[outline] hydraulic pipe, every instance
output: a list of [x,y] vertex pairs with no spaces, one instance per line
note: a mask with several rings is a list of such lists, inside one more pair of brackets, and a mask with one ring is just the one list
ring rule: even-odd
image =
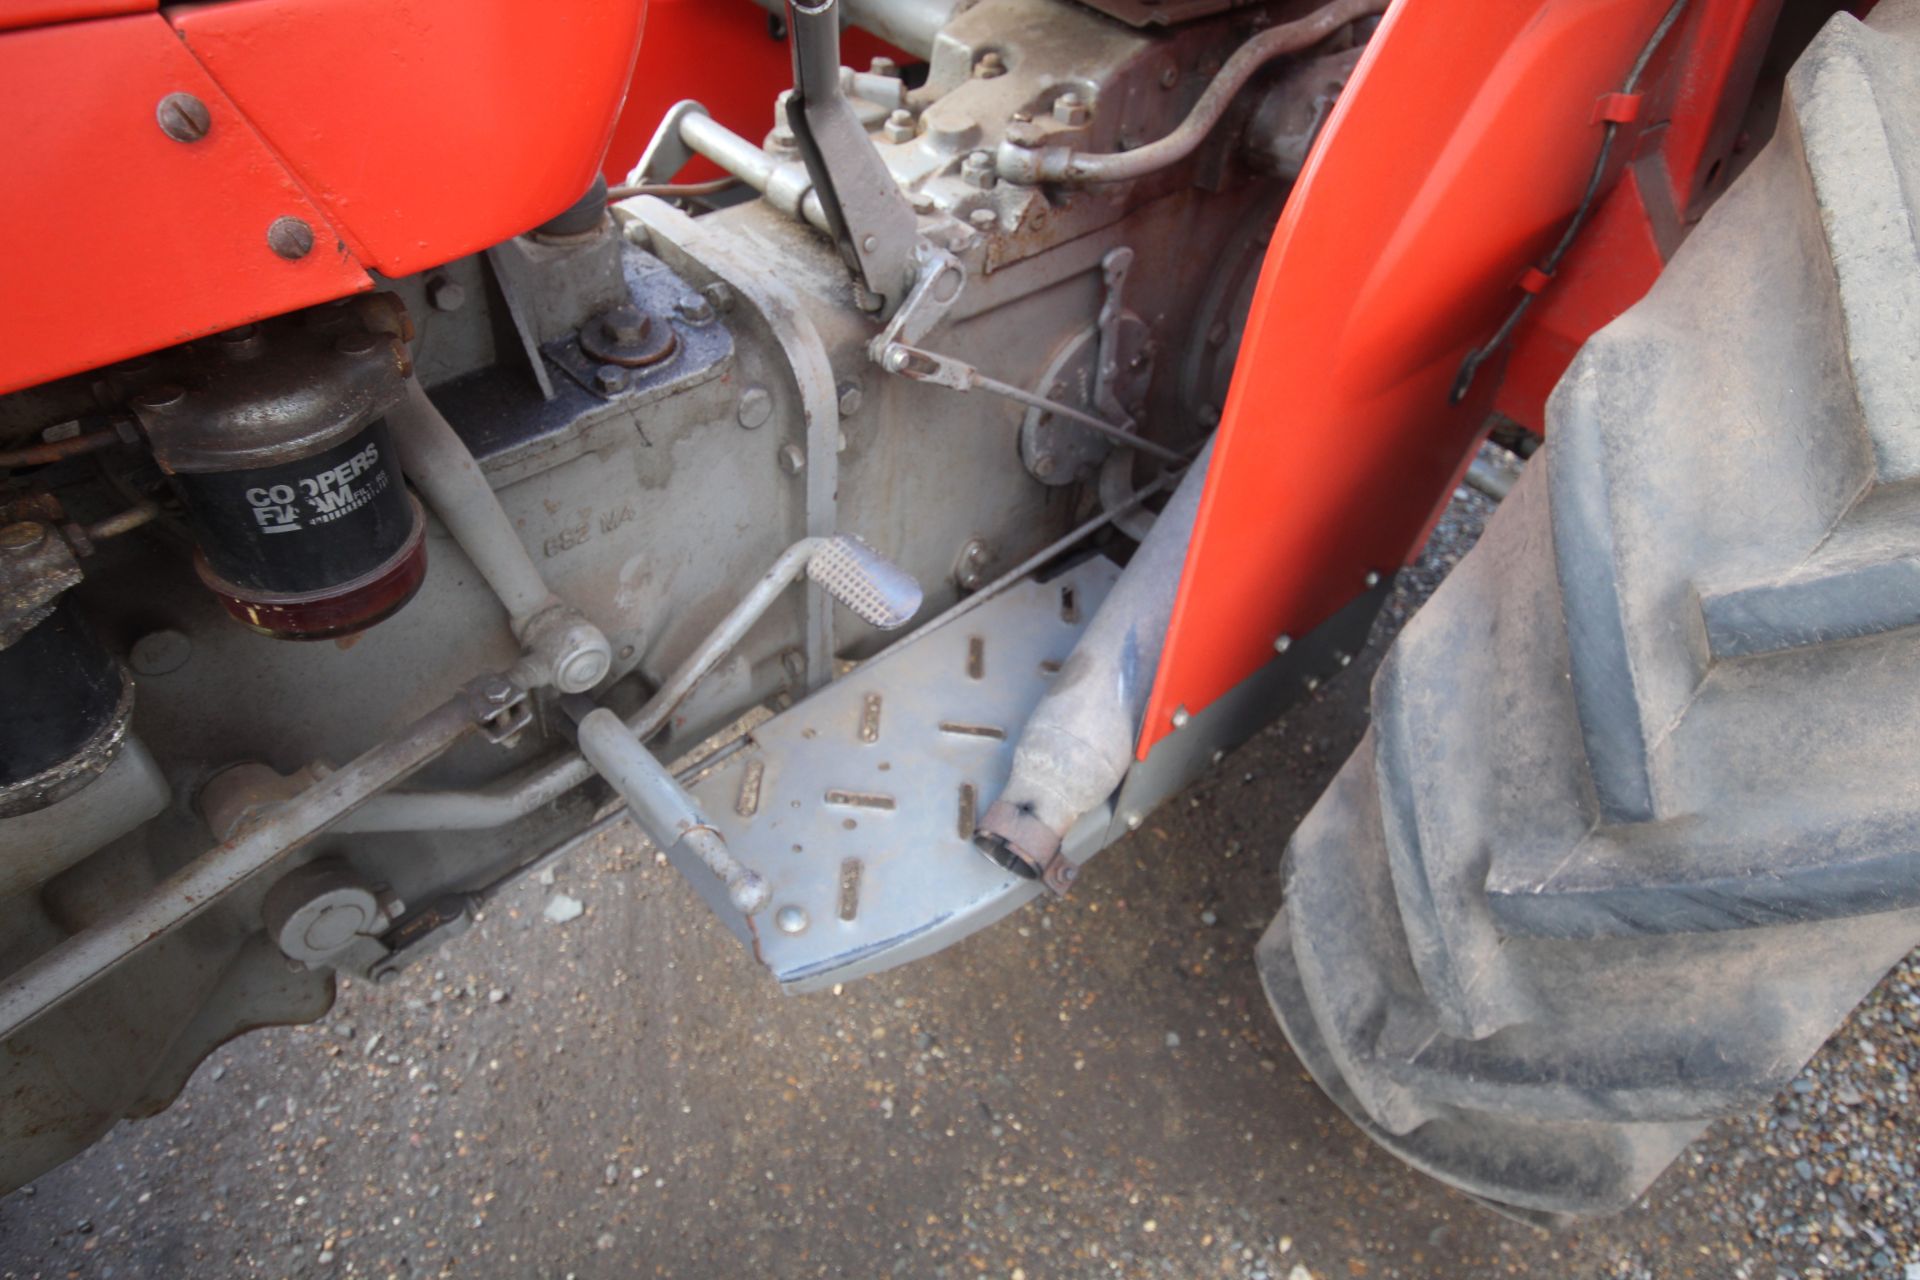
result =
[[1028,148],[1004,141],[998,150],[997,165],[1000,178],[1027,185],[1041,184],[1084,185],[1128,181],[1162,170],[1189,158],[1224,116],[1229,107],[1256,72],[1275,59],[1314,45],[1353,20],[1384,12],[1389,0],[1335,0],[1305,17],[1272,28],[1248,40],[1224,64],[1185,119],[1166,136],[1131,151],[1116,153],[1087,153],[1064,147]]

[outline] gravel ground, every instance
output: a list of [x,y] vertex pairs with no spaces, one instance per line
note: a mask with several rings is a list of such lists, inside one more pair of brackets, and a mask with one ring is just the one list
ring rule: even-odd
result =
[[[1920,972],[1898,968],[1768,1114],[1719,1123],[1627,1215],[1550,1234],[1492,1215],[1374,1149],[1308,1081],[1267,1012],[1252,966],[1252,945],[1279,903],[1278,860],[1288,834],[1364,729],[1366,684],[1384,642],[1477,535],[1488,504],[1463,493],[1389,607],[1363,660],[1094,862],[1069,901],[1036,906],[930,960],[820,996],[783,998],[629,826],[615,827],[501,898],[472,933],[379,992],[353,982],[322,1023],[250,1035],[208,1058],[170,1112],[121,1127],[91,1151],[0,1204],[0,1276],[599,1276],[1218,1277],[1241,1280],[1490,1275],[1793,1278],[1868,1275],[1920,1280],[1911,1085],[1920,1063]],[[548,918],[563,897],[585,906],[573,919]]]

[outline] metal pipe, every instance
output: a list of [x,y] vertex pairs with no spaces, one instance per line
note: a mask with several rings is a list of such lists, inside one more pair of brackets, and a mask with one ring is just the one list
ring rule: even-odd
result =
[[[961,6],[962,0],[841,0],[843,24],[858,27],[880,37],[900,49],[922,59],[931,58],[935,39]],[[759,4],[773,14],[785,15],[785,0],[758,0]]]
[[784,212],[803,219],[820,231],[832,233],[823,206],[802,163],[781,161],[702,112],[684,114],[679,124],[681,138],[687,147],[762,194]]
[[159,505],[151,501],[144,501],[123,511],[86,526],[85,532],[88,539],[96,542],[124,534],[147,524],[159,517],[162,511]]
[[564,692],[582,692],[598,684],[612,667],[611,646],[602,632],[552,594],[472,453],[416,380],[409,378],[406,397],[388,413],[403,470],[481,574],[508,613],[515,636],[533,658],[514,672],[524,683],[553,684]]
[[980,822],[978,839],[1002,865],[1025,867],[1059,890],[1071,881],[1071,869],[1054,865],[1064,836],[1080,818],[1113,793],[1132,763],[1133,751],[1164,644],[1212,453],[1210,440],[1073,648],[1056,680],[1031,713],[1016,744],[1012,769],[1005,787]]
[[1190,156],[1224,116],[1232,102],[1257,71],[1275,59],[1317,43],[1352,21],[1386,11],[1389,0],[1335,0],[1305,17],[1272,28],[1248,40],[1224,64],[1185,119],[1166,136],[1129,152],[1107,154],[1080,152],[1064,147],[1032,149],[1004,141],[997,152],[999,177],[1026,185],[1045,183],[1079,185],[1119,182],[1142,177],[1183,161]]
[[691,853],[726,885],[731,903],[748,916],[764,907],[771,893],[764,879],[738,862],[695,801],[614,712],[598,707],[581,718],[576,734],[582,754],[626,801],[630,815],[661,851],[671,856],[680,850]]
[[[379,797],[343,825],[346,831],[377,831],[490,829],[508,824],[569,792],[592,776],[595,768],[576,754],[547,764],[528,777],[502,786],[463,792],[395,793]],[[727,652],[731,651],[802,572],[824,539],[808,538],[791,546],[634,716],[626,722],[629,733],[643,741],[653,735]]]
[[13,468],[43,465],[111,447],[124,441],[117,430],[107,429],[99,431],[71,436],[64,439],[28,446],[0,450],[0,468]]
[[412,723],[396,736],[376,746],[174,873],[149,893],[108,913],[105,917],[0,981],[0,1042],[11,1037],[47,1011],[81,991],[141,949],[193,920],[232,890],[270,868],[374,796],[439,756],[475,726],[476,718],[468,693],[463,691]]

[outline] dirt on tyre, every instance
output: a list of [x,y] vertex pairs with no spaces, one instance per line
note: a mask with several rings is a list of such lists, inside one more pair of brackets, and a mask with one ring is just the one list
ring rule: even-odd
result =
[[1264,985],[1291,1043],[1322,1086],[1368,1134],[1419,1169],[1504,1208],[1536,1216],[1599,1213],[1626,1207],[1714,1117],[1760,1107],[1785,1086],[1879,978],[1920,940],[1920,216],[1920,3],[1882,3],[1865,25],[1843,13],[1828,24],[1791,71],[1776,136],[1694,231],[1646,299],[1590,340],[1551,400],[1547,443],[1474,549],[1395,642],[1372,687],[1373,727],[1288,847],[1285,905],[1258,947]]

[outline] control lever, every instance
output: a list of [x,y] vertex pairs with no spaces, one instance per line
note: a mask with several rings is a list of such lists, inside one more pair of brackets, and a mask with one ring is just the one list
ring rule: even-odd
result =
[[865,295],[861,300],[869,310],[890,311],[901,305],[914,281],[918,222],[910,204],[877,152],[841,84],[839,0],[786,0],[794,70],[794,87],[787,103],[788,121],[832,236]]

